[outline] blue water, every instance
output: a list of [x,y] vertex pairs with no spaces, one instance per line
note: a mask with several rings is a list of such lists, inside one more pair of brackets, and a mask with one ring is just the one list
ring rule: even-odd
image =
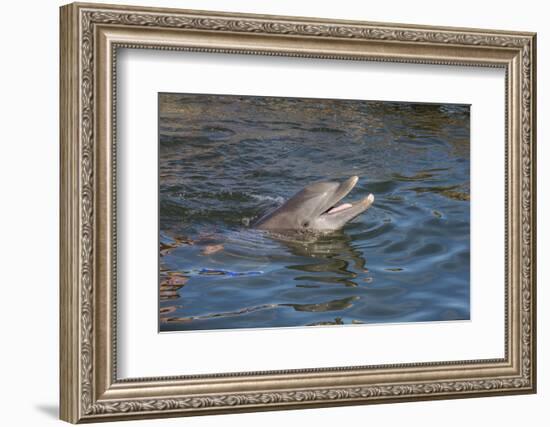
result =
[[[470,319],[470,185],[469,106],[461,105],[178,94],[159,94],[160,253],[160,331],[377,323],[459,320]],[[361,179],[344,201],[356,200],[374,193],[374,206],[337,232],[318,236],[280,236],[253,229],[249,224],[308,184],[316,181],[343,180],[355,174]]]

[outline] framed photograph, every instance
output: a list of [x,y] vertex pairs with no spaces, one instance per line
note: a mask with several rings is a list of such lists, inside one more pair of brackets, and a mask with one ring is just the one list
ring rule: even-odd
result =
[[60,111],[61,156],[60,417],[71,423],[528,393],[536,392],[536,231],[535,132],[536,36],[531,33],[74,3],[61,8],[61,56]]

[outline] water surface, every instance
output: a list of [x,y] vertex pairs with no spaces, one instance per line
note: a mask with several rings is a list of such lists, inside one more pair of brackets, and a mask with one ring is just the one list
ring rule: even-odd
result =
[[[160,256],[160,331],[165,331],[427,321],[470,319],[470,186],[469,106],[450,104],[416,104],[396,102],[358,101],[179,94],[159,94]],[[341,230],[324,236],[296,238],[269,234],[249,227],[254,220],[280,204],[304,186],[315,181],[342,180],[356,174],[361,179],[345,200],[354,200],[375,194],[375,205]]]

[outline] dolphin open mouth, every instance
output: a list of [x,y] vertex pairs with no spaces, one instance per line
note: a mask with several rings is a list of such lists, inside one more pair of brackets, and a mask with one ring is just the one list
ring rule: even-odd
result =
[[331,208],[324,213],[327,214],[331,214],[347,209],[352,207],[352,204],[350,203],[344,203],[342,204]]
[[310,184],[291,197],[282,205],[260,218],[254,225],[258,229],[277,230],[327,231],[340,229],[347,223],[368,209],[374,203],[374,197],[371,193],[365,198],[358,201],[341,203],[342,199],[353,189],[359,180],[358,176],[353,176],[343,182],[318,182]]
[[358,215],[370,207],[374,201],[374,197],[373,194],[369,194],[366,198],[359,201],[342,203],[338,204],[355,186],[359,179],[357,176],[353,176],[339,185],[334,194],[330,199],[328,207],[324,206],[325,210],[319,215],[324,216],[340,215],[352,218]]

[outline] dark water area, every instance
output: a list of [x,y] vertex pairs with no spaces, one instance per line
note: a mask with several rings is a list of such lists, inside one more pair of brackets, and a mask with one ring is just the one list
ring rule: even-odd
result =
[[[417,104],[392,102],[174,94],[159,94],[160,269],[160,331],[170,331],[401,322],[420,322],[470,319],[470,106],[450,104]],[[361,178],[344,202],[375,195],[373,206],[339,231],[315,236],[279,236],[255,229],[249,225],[308,184],[318,181],[341,181],[355,174]]]

